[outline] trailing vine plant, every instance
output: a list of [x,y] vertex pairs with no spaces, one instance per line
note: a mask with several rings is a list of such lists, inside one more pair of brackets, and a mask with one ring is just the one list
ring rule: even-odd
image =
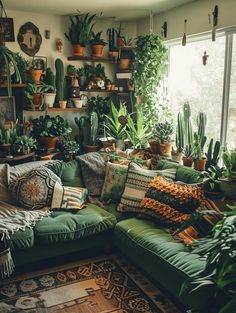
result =
[[142,105],[143,113],[145,120],[151,128],[158,120],[154,118],[157,117],[158,110],[157,106],[160,105],[162,108],[162,110],[166,110],[167,115],[169,114],[168,110],[168,106],[164,103],[159,103],[157,93],[158,87],[160,82],[163,78],[166,70],[167,64],[167,49],[160,37],[154,34],[150,34],[145,36],[138,36],[136,42],[135,54],[134,67],[134,78],[137,101],[138,105]]

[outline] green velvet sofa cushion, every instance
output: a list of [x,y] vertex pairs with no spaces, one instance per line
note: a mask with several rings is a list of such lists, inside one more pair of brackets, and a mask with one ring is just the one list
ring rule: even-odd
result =
[[81,170],[79,162],[76,160],[71,161],[67,162],[69,163],[63,162],[62,174],[61,172],[61,178],[63,185],[73,187],[85,187],[83,182]]
[[189,167],[186,167],[171,161],[163,160],[162,160],[158,162],[157,169],[161,169],[160,170],[164,169],[175,168],[177,169],[176,174],[175,180],[177,181],[181,181],[188,184],[192,184],[201,182],[201,179],[199,179],[199,172]]
[[33,229],[27,228],[24,229],[26,230],[20,230],[15,233],[11,235],[10,244],[11,249],[14,251],[16,251],[28,249],[33,247],[35,242],[34,239],[34,233]]
[[159,228],[152,221],[134,218],[131,218],[118,222],[115,228],[115,240],[116,244],[121,251],[135,263],[139,266],[155,280],[163,286],[189,308],[198,309],[202,309],[207,300],[210,295],[210,290],[193,294],[186,294],[180,297],[179,295],[181,286],[185,280],[201,271],[205,265],[205,261],[201,259],[199,255],[189,252],[187,247],[183,244],[175,241],[172,237],[166,230]]
[[109,213],[103,209],[97,206],[92,204],[88,204],[86,208],[75,212],[57,211],[53,212],[49,217],[46,217],[37,223],[34,228],[35,242],[38,244],[49,244],[68,241],[75,240],[97,234],[108,230],[114,228],[116,221],[115,216]]

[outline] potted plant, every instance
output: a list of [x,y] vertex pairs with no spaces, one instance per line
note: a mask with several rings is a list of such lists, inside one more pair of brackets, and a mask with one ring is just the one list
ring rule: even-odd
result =
[[116,30],[113,28],[109,28],[107,31],[108,38],[109,50],[109,57],[113,58],[113,59],[117,57],[118,57],[119,53],[119,49],[116,47],[115,42],[115,36]]
[[208,148],[208,150],[206,154],[207,161],[206,162],[206,169],[208,169],[210,167],[215,166],[213,167],[218,167],[218,163],[220,158],[220,155],[221,145],[219,141],[216,141],[213,148],[213,144],[214,142],[213,137],[210,141]]
[[182,158],[183,161],[183,165],[188,167],[192,167],[193,163],[192,152],[193,154],[192,146],[190,145],[186,145],[183,151],[184,152],[184,156]]
[[48,86],[47,90],[43,93],[44,99],[44,103],[46,107],[47,108],[51,108],[54,106],[56,95],[56,77],[53,73],[51,69],[52,68],[47,68],[46,71],[46,73],[43,80],[45,84],[46,85]]
[[229,151],[226,147],[222,153],[222,157],[224,165],[226,169],[223,174],[223,176],[220,180],[220,186],[221,190],[227,198],[235,200],[236,198],[236,149],[230,150]]
[[124,70],[128,70],[130,66],[131,62],[131,61],[133,58],[133,54],[132,50],[124,50],[126,51],[121,51],[120,57],[118,61],[119,67],[119,69],[123,71]]
[[184,143],[184,122],[182,114],[179,111],[177,121],[176,138],[176,145],[177,149],[175,150],[172,149],[171,156],[172,154],[172,160],[178,163],[181,163],[183,157]]
[[199,178],[202,178],[204,183],[204,193],[207,198],[213,199],[217,199],[222,197],[222,193],[220,187],[220,183],[219,179],[222,177],[224,169],[222,168],[217,167],[213,166],[211,166],[206,170],[208,171],[203,171],[199,176]]
[[70,41],[73,47],[73,54],[76,56],[83,56],[84,54],[85,47],[90,41],[92,37],[92,35],[94,24],[94,19],[96,15],[91,15],[89,13],[85,14],[79,14],[72,16],[70,16],[70,21],[71,23],[68,34],[66,32],[65,34],[66,38]]
[[21,83],[21,77],[16,61],[16,54],[9,50],[5,45],[1,44],[0,45],[0,76],[1,80],[3,76],[5,79],[6,77],[7,85],[8,96],[12,96],[12,80],[11,75],[15,73],[15,78],[16,82]]
[[33,133],[34,135],[37,139],[40,144],[48,149],[50,149],[54,150],[59,136],[67,136],[72,130],[67,120],[63,119],[62,117],[58,115],[55,117],[51,117],[48,115],[44,115],[46,116],[41,116],[38,118],[32,120],[33,129]]
[[17,121],[14,125],[12,121],[9,128],[7,128],[2,124],[0,124],[0,148],[5,155],[6,153],[6,155],[10,153],[12,145],[15,141],[17,137]]
[[104,65],[103,67],[100,63],[98,64],[94,67],[94,69],[93,76],[91,78],[96,81],[97,81],[105,79],[106,75],[105,74],[105,70]]
[[116,34],[117,39],[116,37],[117,48],[118,47],[123,47],[125,44],[124,40],[124,36],[122,36],[122,31],[121,24],[120,22],[119,28],[115,30]]
[[52,100],[50,98],[51,102],[49,101],[48,97],[46,97],[47,101],[45,101],[45,97],[44,95],[51,91],[52,93],[52,97],[55,101],[55,89],[54,87],[49,85],[45,85],[44,83],[38,84],[33,84],[29,83],[26,88],[25,92],[24,92],[29,102],[34,110],[42,110],[48,107],[46,106],[49,104],[51,105]]
[[90,41],[90,45],[92,53],[92,57],[98,57],[98,58],[103,56],[103,50],[107,43],[101,38],[101,36],[102,32],[94,33],[93,31],[92,35],[92,39]]
[[125,146],[124,140],[126,139],[127,135],[125,131],[126,130],[127,122],[127,112],[125,104],[121,103],[120,101],[119,108],[119,109],[116,108],[113,102],[111,104],[111,108],[110,113],[109,115],[105,115],[105,128],[107,133],[109,137],[113,138],[115,141],[116,148],[122,150],[126,147]]
[[14,154],[19,154],[26,155],[32,152],[33,150],[37,148],[36,141],[34,138],[24,135],[17,137],[12,146],[12,150]]
[[35,83],[40,82],[43,71],[43,63],[41,59],[34,59],[31,66],[30,71],[32,78]]
[[[31,78],[28,71],[29,65],[29,61],[24,58],[20,53],[16,53],[15,56],[15,61],[16,63],[21,77],[22,83],[26,83],[30,81]],[[12,81],[15,83],[19,83],[16,73],[14,73],[12,77]]]
[[149,131],[148,126],[144,124],[143,117],[143,113],[141,107],[138,107],[136,114],[136,122],[134,122],[130,114],[127,119],[128,121],[128,126],[126,130],[126,133],[131,143],[133,149],[143,149],[147,148],[148,141],[151,136],[151,132]]
[[82,67],[80,68],[78,68],[77,73],[77,75],[79,83],[80,86],[83,87],[86,79],[85,74],[84,68]]
[[163,122],[157,123],[153,131],[158,143],[159,151],[160,155],[168,157],[171,156],[171,152],[173,144],[171,137],[172,136],[174,132],[174,128],[172,124],[170,122],[167,121]]
[[195,133],[194,132],[193,144],[193,148],[192,155],[194,162],[194,169],[200,171],[204,171],[205,169],[206,162],[206,158],[203,151],[204,146],[206,142],[206,136],[203,137],[201,141],[199,134]]
[[75,159],[75,156],[78,155],[79,151],[80,151],[80,147],[78,143],[77,142],[73,140],[68,140],[70,141],[65,141],[65,142],[62,147],[62,151],[65,155],[65,158],[71,160]]

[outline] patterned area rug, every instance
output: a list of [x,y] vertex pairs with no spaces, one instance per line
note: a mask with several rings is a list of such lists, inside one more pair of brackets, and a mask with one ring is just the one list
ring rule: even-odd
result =
[[0,283],[0,313],[16,312],[39,313],[112,313],[180,313],[174,305],[156,288],[125,260],[119,256],[115,255],[78,262],[61,267],[53,268],[40,272],[22,275]]

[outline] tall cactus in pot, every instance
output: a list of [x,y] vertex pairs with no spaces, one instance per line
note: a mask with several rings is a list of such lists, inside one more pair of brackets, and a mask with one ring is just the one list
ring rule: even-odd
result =
[[185,134],[185,144],[188,145],[192,145],[193,141],[193,133],[191,117],[191,110],[190,106],[188,102],[186,102],[185,104],[184,102],[183,113],[184,122]]
[[90,145],[95,146],[96,146],[97,142],[98,126],[98,116],[96,112],[92,112],[90,115]]
[[65,100],[64,92],[65,90],[65,78],[64,69],[64,65],[61,59],[57,58],[55,62],[56,74],[56,88],[57,92],[56,97],[56,102],[58,105],[59,101],[61,101]]
[[205,138],[206,123],[207,121],[206,114],[202,112],[199,112],[197,120],[198,130],[198,136],[199,136],[202,148],[202,150],[205,144],[206,136]]
[[176,140],[177,152],[183,152],[183,151],[185,147],[184,129],[184,121],[183,116],[181,112],[178,113],[177,121],[177,125]]

